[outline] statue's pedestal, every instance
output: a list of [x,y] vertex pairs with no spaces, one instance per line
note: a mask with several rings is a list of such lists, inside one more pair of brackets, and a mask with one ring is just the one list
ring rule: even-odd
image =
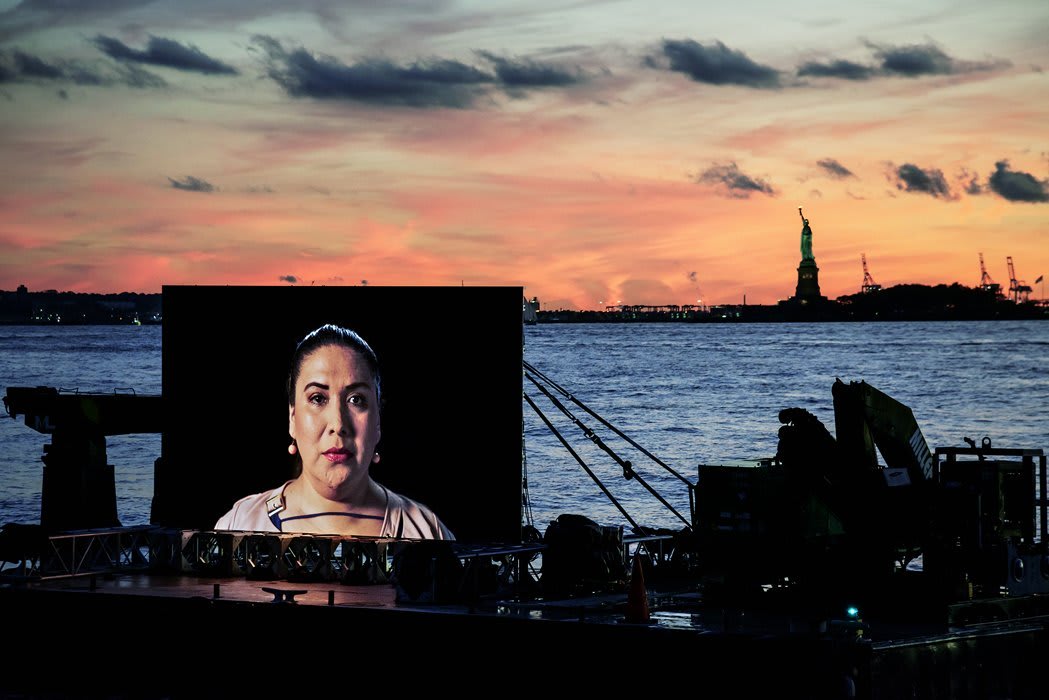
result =
[[818,301],[822,299],[819,286],[818,277],[818,268],[814,259],[803,259],[797,269],[798,275],[795,297],[797,301],[804,303],[808,301]]

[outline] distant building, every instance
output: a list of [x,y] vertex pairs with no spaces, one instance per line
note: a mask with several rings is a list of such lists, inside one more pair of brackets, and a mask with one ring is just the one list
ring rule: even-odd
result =
[[533,325],[537,323],[537,313],[539,309],[539,301],[537,297],[534,297],[530,300],[523,297],[523,322],[528,325]]

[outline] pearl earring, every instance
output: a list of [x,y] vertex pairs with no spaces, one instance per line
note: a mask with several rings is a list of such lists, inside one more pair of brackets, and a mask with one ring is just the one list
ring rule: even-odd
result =
[[373,455],[372,462],[374,463],[378,463],[381,459],[380,455],[378,451],[376,451]]
[[292,440],[288,447],[288,451],[289,455],[295,455],[297,452],[297,446],[294,440]]

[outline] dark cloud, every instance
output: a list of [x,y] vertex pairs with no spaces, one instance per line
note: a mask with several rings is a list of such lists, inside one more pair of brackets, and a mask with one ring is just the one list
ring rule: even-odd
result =
[[730,197],[738,198],[748,198],[752,192],[758,192],[774,197],[776,193],[772,185],[762,179],[749,176],[741,172],[736,163],[732,162],[726,165],[715,164],[699,175],[695,177],[695,182],[703,184],[720,184],[725,186]]
[[168,84],[161,77],[137,66],[131,65],[125,65],[120,67],[119,74],[119,82],[131,87],[140,88],[159,88],[164,87]]
[[40,58],[26,53],[16,48],[8,52],[0,48],[0,83],[6,83],[21,82],[29,80],[55,80],[65,78],[65,73],[62,68],[47,62]]
[[[112,78],[108,79],[102,75],[88,67],[78,64],[74,64],[66,67],[66,74],[69,80],[78,85],[91,86],[98,86],[111,84],[119,80]],[[119,82],[125,82],[120,79]]]
[[919,45],[896,46],[868,43],[880,62],[879,71],[886,75],[895,75],[907,77],[915,77],[923,75],[947,75],[985,71],[1008,66],[1008,62],[999,60],[979,62],[961,61],[951,57],[938,47],[930,43]]
[[326,99],[345,99],[396,106],[467,108],[483,93],[483,87],[494,82],[495,76],[454,60],[435,60],[400,66],[386,60],[372,59],[348,65],[330,57],[317,57],[301,48],[288,52],[272,37],[258,36],[253,40],[265,53],[269,76],[293,96]]
[[937,198],[953,199],[953,195],[940,169],[923,169],[915,165],[907,163],[896,169],[895,173],[897,189],[912,192],[925,193]]
[[798,75],[804,77],[823,77],[840,78],[848,80],[866,80],[872,77],[876,71],[871,67],[845,60],[835,60],[824,63],[812,61],[804,63],[798,68]]
[[580,71],[571,71],[548,64],[522,59],[513,60],[484,51],[477,51],[478,55],[493,65],[496,76],[503,85],[513,88],[546,87],[557,87],[568,86],[582,82],[586,79]]
[[980,184],[978,174],[971,173],[966,169],[963,168],[959,174],[957,179],[961,182],[961,186],[968,195],[979,195],[984,193],[984,187]]
[[134,65],[125,65],[101,67],[77,61],[69,61],[51,62],[14,48],[10,53],[0,49],[0,82],[64,81],[87,86],[104,86],[121,84],[137,88],[147,88],[164,87],[167,83],[161,78]]
[[817,165],[824,170],[825,173],[837,179],[842,179],[850,177],[855,177],[854,173],[840,163],[836,160],[831,158],[827,158],[817,161]]
[[1020,171],[1011,171],[1008,160],[1002,160],[995,163],[996,170],[988,178],[988,188],[1009,201],[1028,202],[1049,202],[1049,182],[1037,180],[1033,175]]
[[214,191],[215,187],[210,183],[202,179],[188,175],[181,179],[168,178],[173,188],[188,191],[209,193]]
[[221,74],[237,74],[236,69],[204,54],[198,47],[182,44],[169,38],[150,36],[146,50],[134,50],[117,39],[98,34],[93,41],[97,48],[112,58],[120,61],[140,63],[212,75]]
[[31,78],[58,79],[64,77],[64,73],[62,69],[47,63],[38,57],[30,55],[16,49],[13,54],[16,70],[23,76]]
[[705,46],[689,39],[681,40],[663,40],[661,57],[647,57],[645,63],[652,67],[665,68],[688,75],[693,81],[718,85],[733,84],[759,88],[772,88],[780,86],[780,72],[770,67],[757,63],[740,51],[731,49],[718,40],[712,46]]
[[866,65],[846,60],[811,61],[803,63],[797,71],[799,77],[836,78],[856,81],[879,77],[916,77],[926,75],[950,75],[992,70],[1010,66],[1009,62],[1004,60],[964,61],[953,58],[940,48],[931,43],[916,45],[897,46],[867,42],[866,46],[874,52],[876,59],[874,64]]
[[60,89],[57,93],[60,98],[64,100],[68,100],[69,98],[68,92],[64,89]]
[[914,45],[899,47],[879,47],[875,49],[876,54],[881,61],[881,67],[885,72],[898,74],[910,77],[927,74],[949,74],[953,72],[954,61],[945,53],[937,47],[930,45]]
[[296,284],[299,280],[298,276],[292,275],[283,275],[278,278],[281,282],[286,282],[290,284]]

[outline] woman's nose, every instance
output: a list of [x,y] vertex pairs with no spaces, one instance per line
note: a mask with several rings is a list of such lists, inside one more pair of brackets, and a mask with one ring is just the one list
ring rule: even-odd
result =
[[332,433],[338,434],[342,436],[347,436],[351,433],[352,427],[352,421],[350,420],[349,411],[347,407],[334,406],[333,414],[329,422],[329,427]]

